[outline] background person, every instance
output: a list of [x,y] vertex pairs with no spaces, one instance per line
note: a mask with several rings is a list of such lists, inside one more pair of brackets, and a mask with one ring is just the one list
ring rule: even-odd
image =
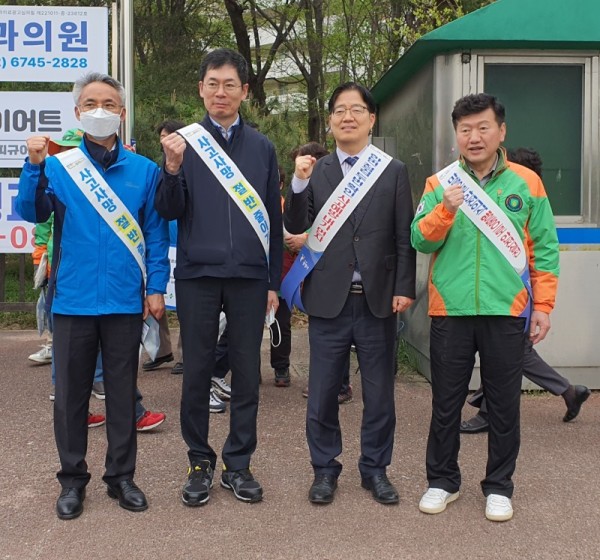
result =
[[[580,412],[582,404],[587,400],[591,392],[586,386],[570,384],[569,380],[562,376],[544,361],[534,348],[531,339],[526,338],[523,366],[523,375],[544,389],[555,395],[563,396],[567,409],[562,421],[568,422],[576,418]],[[489,428],[487,409],[487,403],[482,385],[478,390],[466,400],[469,404],[479,409],[478,413],[471,419],[461,422],[460,433],[476,433],[487,432]],[[507,161],[524,166],[532,170],[541,178],[542,174],[542,159],[537,151],[527,148],[522,147],[507,151]]]

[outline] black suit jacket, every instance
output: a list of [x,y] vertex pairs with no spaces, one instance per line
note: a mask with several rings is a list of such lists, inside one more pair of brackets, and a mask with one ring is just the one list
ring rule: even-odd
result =
[[[348,296],[356,261],[358,263],[368,305],[375,317],[383,318],[392,315],[392,299],[394,295],[415,298],[416,254],[410,243],[410,228],[414,213],[409,181],[405,163],[393,159],[388,166],[333,239],[313,270],[303,283],[302,300],[308,315],[332,319],[340,313]],[[317,161],[307,188],[302,193],[294,194],[290,186],[286,199],[284,218],[284,224],[289,233],[302,233],[311,227],[316,216],[344,176],[336,152]]]

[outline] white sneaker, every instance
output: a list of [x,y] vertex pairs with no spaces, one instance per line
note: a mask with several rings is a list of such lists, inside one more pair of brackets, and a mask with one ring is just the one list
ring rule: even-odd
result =
[[485,514],[487,519],[493,521],[509,521],[513,516],[513,510],[510,498],[496,494],[489,494],[487,498]]
[[52,360],[52,344],[47,344],[42,346],[41,350],[29,356],[28,359],[35,362],[45,364],[49,364]]
[[226,400],[230,400],[231,396],[231,389],[230,385],[226,382],[224,378],[217,377],[213,376],[211,379],[212,385],[213,390],[220,399]]
[[222,413],[226,411],[226,405],[215,393],[213,389],[211,389],[210,394],[209,409],[211,413]]
[[447,504],[456,500],[459,496],[459,492],[454,493],[450,493],[442,489],[436,488],[429,488],[420,500],[419,507],[420,511],[429,514],[437,514],[443,512],[446,508]]

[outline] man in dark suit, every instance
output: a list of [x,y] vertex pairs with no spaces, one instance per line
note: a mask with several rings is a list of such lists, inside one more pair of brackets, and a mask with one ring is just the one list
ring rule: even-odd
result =
[[[395,364],[396,313],[407,309],[415,298],[415,253],[410,244],[410,225],[414,213],[406,165],[393,158],[333,238],[304,282],[302,300],[309,317],[310,367],[307,415],[307,438],[315,477],[309,493],[309,500],[314,503],[331,503],[342,467],[336,458],[342,450],[337,398],[342,382],[345,363],[351,344],[355,344],[362,378],[364,411],[361,432],[361,452],[359,467],[363,487],[371,491],[376,501],[387,504],[398,503],[398,493],[386,476],[386,468],[391,462],[395,424],[394,384]],[[294,177],[287,196],[284,223],[289,233],[300,233],[311,227],[318,213],[361,155],[369,151],[369,136],[375,121],[375,102],[367,89],[354,82],[338,86],[329,100],[330,127],[337,147],[333,153],[317,161],[313,156],[300,156],[296,160]]]

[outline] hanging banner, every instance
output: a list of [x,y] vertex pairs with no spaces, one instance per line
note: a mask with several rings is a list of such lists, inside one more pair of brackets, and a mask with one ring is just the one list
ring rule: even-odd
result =
[[27,82],[73,82],[83,74],[90,71],[108,73],[108,8],[102,7],[0,6],[0,81]]
[[26,139],[35,135],[46,135],[53,139],[60,139],[68,129],[81,127],[75,116],[74,110],[75,104],[71,93],[15,92],[0,92],[0,168],[21,168],[27,155]]
[[15,212],[15,200],[18,193],[18,178],[0,178],[0,254],[17,253],[32,253],[34,248],[34,233],[35,225],[25,221]]

